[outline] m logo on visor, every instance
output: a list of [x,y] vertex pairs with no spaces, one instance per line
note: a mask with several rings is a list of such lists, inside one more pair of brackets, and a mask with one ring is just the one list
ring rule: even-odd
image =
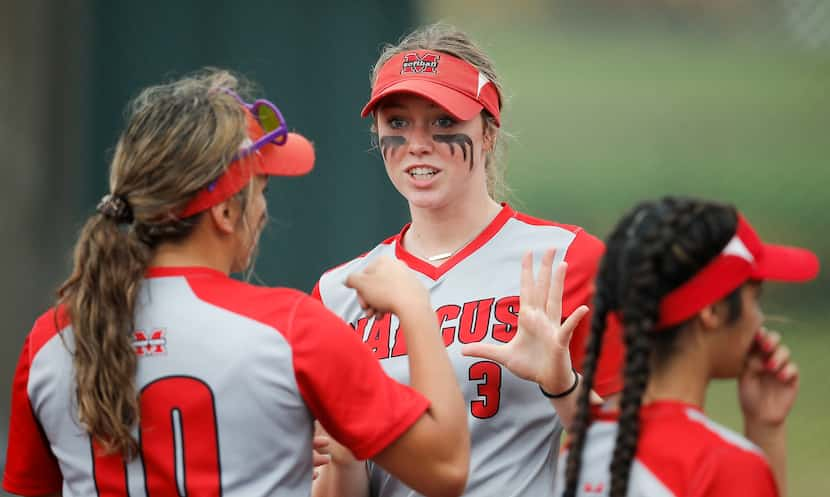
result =
[[422,56],[418,56],[416,52],[404,54],[402,65],[401,74],[414,73],[437,73],[438,62],[441,56],[434,54],[426,53]]

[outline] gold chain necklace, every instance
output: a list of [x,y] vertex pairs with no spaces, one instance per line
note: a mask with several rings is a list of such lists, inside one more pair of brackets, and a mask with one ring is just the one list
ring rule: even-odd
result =
[[[483,229],[479,232],[452,251],[443,252],[430,256],[426,256],[424,257],[427,261],[432,262],[443,261],[441,260],[449,259],[471,243],[474,239],[478,237],[483,230]],[[417,233],[414,233],[414,236],[417,237]]]
[[[436,254],[429,256],[425,256],[422,258],[429,262],[436,262],[448,259],[455,255],[470,244],[474,240],[480,236],[491,224],[499,212],[497,212],[489,217],[489,218],[485,225],[471,237],[462,244],[453,250]],[[420,238],[419,234],[410,227],[409,233],[414,238]]]

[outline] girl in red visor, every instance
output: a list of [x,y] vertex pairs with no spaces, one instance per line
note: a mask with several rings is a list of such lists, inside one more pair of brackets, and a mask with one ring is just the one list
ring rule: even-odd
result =
[[[402,261],[427,286],[454,369],[444,380],[462,385],[471,437],[470,477],[465,496],[544,496],[553,486],[560,433],[570,423],[576,410],[574,387],[579,378],[570,361],[580,370],[590,319],[583,319],[573,332],[573,340],[559,353],[555,373],[540,388],[492,361],[462,356],[461,345],[472,343],[496,344],[509,342],[515,334],[519,312],[520,274],[523,256],[529,249],[539,261],[548,252],[548,272],[554,259],[570,263],[563,296],[563,315],[580,317],[593,296],[593,282],[604,244],[580,227],[531,217],[499,201],[502,188],[501,165],[498,160],[504,98],[492,61],[465,34],[447,26],[435,25],[416,31],[383,52],[375,67],[371,95],[361,114],[370,120],[390,181],[408,203],[412,223],[361,256],[322,275],[313,294],[352,326],[390,375],[405,383],[412,373],[407,360],[408,344],[395,317],[379,319],[367,315],[354,295],[346,291],[339,282],[347,274],[385,256]],[[405,497],[415,495],[409,486],[373,463],[365,466],[331,444],[333,463],[323,468],[314,495]],[[619,391],[622,349],[617,330],[611,330],[595,375],[594,389],[603,397]]]
[[[360,458],[371,458],[426,495],[459,495],[465,484],[469,454],[464,408],[458,386],[443,379],[452,371],[424,288],[402,264],[383,259],[343,279],[373,313],[395,312],[407,327],[413,365],[412,388],[389,378],[347,324],[306,294],[293,289],[257,287],[228,277],[250,267],[267,214],[264,192],[269,176],[305,175],[313,168],[314,150],[309,141],[289,129],[279,109],[266,99],[247,103],[237,94],[237,79],[225,71],[207,71],[175,82],[145,89],[132,104],[111,163],[110,190],[82,230],[76,244],[73,272],[59,290],[58,305],[38,319],[26,340],[14,378],[11,421],[3,487],[12,494],[79,496],[309,496],[312,479],[312,433],[315,418]],[[436,453],[453,466],[427,463]],[[427,462],[417,465],[401,463],[409,458]]]
[[[597,320],[593,322],[577,416],[560,462],[554,496],[737,496],[771,497],[785,494],[785,420],[795,400],[798,387],[798,371],[777,333],[766,330],[759,300],[763,280],[802,282],[816,277],[820,265],[814,254],[804,249],[763,243],[748,222],[731,206],[687,198],[669,197],[641,204],[625,216],[611,233],[598,276],[594,310]],[[622,322],[626,349],[623,390],[618,412],[589,407],[589,389],[594,382],[597,357],[601,350],[603,329],[599,324],[605,317]],[[706,391],[711,379],[736,378],[746,438],[709,420],[703,410]],[[557,339],[551,325],[551,333],[517,337],[508,366],[532,377],[544,377],[550,359],[537,355]],[[493,356],[488,349],[469,352]]]

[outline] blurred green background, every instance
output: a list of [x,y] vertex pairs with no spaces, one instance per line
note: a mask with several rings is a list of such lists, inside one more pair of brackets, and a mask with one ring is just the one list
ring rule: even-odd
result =
[[[810,246],[825,264],[830,260],[830,201],[825,191],[830,181],[830,7],[828,0],[565,0],[380,2],[278,4],[271,2],[240,2],[231,9],[218,2],[19,1],[0,20],[7,41],[0,44],[0,149],[4,150],[2,191],[7,213],[1,220],[4,268],[0,311],[8,327],[0,338],[0,386],[7,393],[18,350],[31,322],[50,302],[52,289],[68,274],[68,254],[74,234],[105,190],[108,151],[122,126],[122,106],[141,87],[209,64],[237,69],[259,82],[264,94],[280,105],[291,125],[316,140],[318,165],[312,177],[274,183],[268,200],[275,221],[264,238],[257,275],[266,284],[311,288],[320,272],[359,253],[395,231],[407,220],[404,204],[386,180],[377,154],[371,150],[366,125],[357,115],[368,92],[368,73],[380,47],[422,23],[444,20],[470,32],[494,59],[508,93],[503,129],[509,133],[507,159],[511,204],[531,214],[579,225],[603,238],[621,214],[640,200],[667,194],[691,194],[735,203],[768,240]],[[817,281],[798,287],[768,286],[763,302],[773,327],[782,331],[801,369],[801,394],[789,421],[789,495],[830,495],[830,415],[829,311],[830,277],[825,269]],[[732,381],[713,386],[706,410],[712,417],[740,431],[740,417]],[[5,443],[8,398],[0,395],[0,450]]]

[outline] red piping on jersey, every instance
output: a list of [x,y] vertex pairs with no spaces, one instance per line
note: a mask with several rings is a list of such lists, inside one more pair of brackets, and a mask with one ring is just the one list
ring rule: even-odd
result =
[[[663,400],[658,400],[642,405],[640,409],[640,422],[643,423],[646,419],[662,415],[680,410],[686,410],[691,409],[703,413],[702,409],[698,406],[678,400],[668,399]],[[603,406],[594,405],[590,407],[589,429],[592,422],[617,422],[620,415],[619,409],[604,409]],[[561,451],[570,450],[572,443],[572,437],[570,434],[566,439]]]
[[71,325],[69,314],[65,306],[57,306],[50,309],[38,318],[35,323],[29,336],[29,348],[28,352],[30,361],[34,358],[42,347],[61,331]]
[[[8,446],[8,456],[3,476],[3,488],[12,493],[22,495],[37,495],[48,494],[60,491],[62,478],[56,456],[48,449],[49,443],[42,426],[36,417],[28,393],[30,367],[39,350],[70,324],[69,317],[64,306],[58,306],[50,309],[38,318],[25,342],[14,374],[12,390],[12,403],[10,413],[10,425],[16,428],[9,433]],[[27,437],[26,434],[36,434],[36,440]],[[38,461],[38,465],[33,465],[30,461]]]
[[519,212],[515,212],[514,217],[518,220],[530,225],[541,226],[552,226],[561,228],[570,231],[576,235],[581,231],[583,231],[583,228],[579,226],[559,223],[535,217]]
[[403,246],[402,241],[405,234],[410,229],[411,223],[406,224],[400,233],[392,239],[397,242],[395,248],[396,257],[405,263],[412,269],[425,275],[434,280],[438,279],[494,237],[510,218],[515,217],[516,213],[507,204],[503,204],[502,209],[486,228],[460,251],[452,256],[439,266],[434,266],[410,253]]
[[148,268],[145,273],[145,278],[171,277],[180,276],[188,277],[201,276],[219,276],[229,278],[228,274],[212,268],[201,266],[154,266]]

